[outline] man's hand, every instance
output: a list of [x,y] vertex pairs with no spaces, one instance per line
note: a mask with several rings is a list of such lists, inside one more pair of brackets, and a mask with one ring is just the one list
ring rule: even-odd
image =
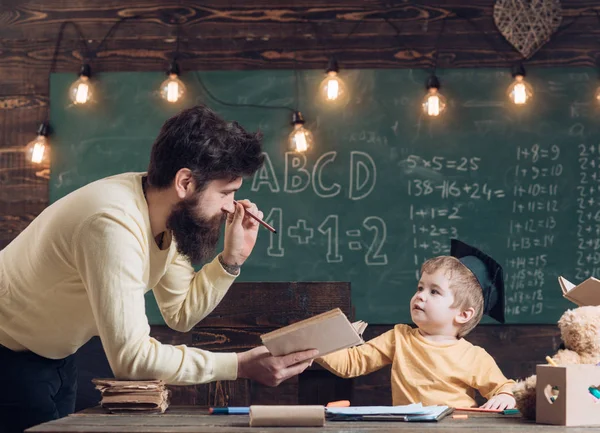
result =
[[495,409],[500,410],[511,409],[515,408],[516,404],[516,400],[512,395],[506,394],[498,394],[487,401],[481,408],[488,409]]
[[251,379],[268,386],[276,386],[288,379],[301,373],[311,364],[313,359],[318,355],[318,351],[313,349],[277,357],[271,355],[265,346],[260,346],[245,352],[238,353],[238,377]]
[[259,227],[259,223],[254,219],[246,214],[250,212],[259,218],[263,219],[263,213],[258,210],[257,206],[248,200],[241,200],[234,204],[235,208],[234,213],[228,213],[227,218],[224,239],[224,250],[222,254],[222,258],[225,263],[232,266],[241,266],[249,256],[256,242]]

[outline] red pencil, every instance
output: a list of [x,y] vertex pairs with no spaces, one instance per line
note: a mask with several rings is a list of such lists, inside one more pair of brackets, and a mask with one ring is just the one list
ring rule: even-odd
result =
[[[245,213],[254,219],[262,225],[269,230],[274,233],[277,233],[276,229],[253,214],[246,210]],[[233,202],[237,205],[238,202],[234,200]]]

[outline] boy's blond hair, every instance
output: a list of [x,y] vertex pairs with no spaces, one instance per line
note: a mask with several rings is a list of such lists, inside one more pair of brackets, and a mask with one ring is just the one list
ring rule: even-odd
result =
[[459,328],[457,337],[461,338],[467,335],[480,321],[483,315],[484,303],[483,295],[481,287],[478,281],[472,272],[456,258],[452,256],[438,256],[428,260],[421,266],[421,273],[433,273],[440,269],[444,270],[449,281],[449,286],[453,293],[455,298],[452,308],[458,308],[462,311],[472,307],[475,311],[473,317]]

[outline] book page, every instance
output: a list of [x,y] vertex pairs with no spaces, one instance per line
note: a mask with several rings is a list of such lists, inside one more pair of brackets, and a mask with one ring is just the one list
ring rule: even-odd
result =
[[353,322],[352,325],[359,335],[362,337],[364,331],[368,325],[366,322],[362,321],[355,321],[357,322]]
[[600,305],[600,281],[593,277],[590,277],[578,285],[569,289],[567,293],[564,293],[564,296],[579,306],[595,306]]
[[559,276],[558,279],[559,279],[559,283],[564,294],[568,292],[576,286],[561,276]]

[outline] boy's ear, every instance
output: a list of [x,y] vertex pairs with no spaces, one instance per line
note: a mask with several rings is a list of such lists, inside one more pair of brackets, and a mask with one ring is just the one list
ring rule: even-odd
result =
[[474,317],[475,313],[475,312],[474,308],[470,307],[465,310],[462,311],[458,314],[455,317],[456,322],[461,325],[466,323]]

